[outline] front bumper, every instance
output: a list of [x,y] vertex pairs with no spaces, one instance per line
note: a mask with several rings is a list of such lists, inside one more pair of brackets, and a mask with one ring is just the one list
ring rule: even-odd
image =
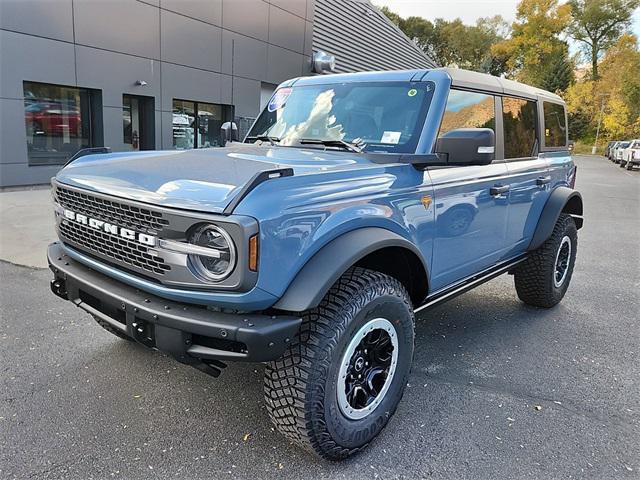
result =
[[298,331],[302,319],[294,316],[276,316],[259,313],[241,314],[216,312],[199,305],[175,302],[143,292],[90,269],[67,255],[58,241],[48,247],[48,263],[54,275],[50,288],[58,296],[73,303],[116,329],[146,346],[166,352],[182,362],[196,366],[213,362],[217,365],[222,361],[239,361],[262,362],[279,358]]

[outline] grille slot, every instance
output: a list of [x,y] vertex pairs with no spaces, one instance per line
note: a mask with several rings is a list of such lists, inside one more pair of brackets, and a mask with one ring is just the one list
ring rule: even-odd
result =
[[146,233],[156,234],[169,225],[169,221],[160,212],[110,200],[58,186],[56,186],[55,194],[59,204],[77,213],[81,213],[97,219]]
[[61,235],[73,243],[90,252],[116,260],[135,268],[141,269],[152,274],[163,275],[172,268],[166,264],[162,258],[150,254],[149,249],[145,246],[105,232],[91,228],[87,226],[64,220],[59,225]]

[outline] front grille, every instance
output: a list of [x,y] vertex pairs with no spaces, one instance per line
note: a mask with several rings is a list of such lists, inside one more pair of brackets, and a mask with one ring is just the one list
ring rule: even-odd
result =
[[77,213],[81,213],[96,219],[104,221],[145,233],[156,234],[169,225],[169,221],[160,212],[110,200],[58,186],[56,186],[55,193],[58,203],[64,207]]
[[125,239],[84,225],[62,220],[59,226],[60,232],[62,236],[86,251],[119,261],[132,267],[136,267],[152,274],[163,275],[172,268],[166,264],[162,258],[150,254],[146,246]]
[[[171,270],[171,266],[165,263],[164,259],[151,254],[147,246],[104,231],[92,228],[86,225],[70,221],[62,218],[59,225],[59,230],[63,241],[67,241],[72,245],[91,254],[97,255],[109,260],[117,261],[126,266],[154,275],[162,275]],[[56,201],[64,208],[80,213],[92,218],[147,234],[156,235],[170,224],[161,212],[116,201],[99,197],[95,195],[66,188],[56,185],[55,190]]]

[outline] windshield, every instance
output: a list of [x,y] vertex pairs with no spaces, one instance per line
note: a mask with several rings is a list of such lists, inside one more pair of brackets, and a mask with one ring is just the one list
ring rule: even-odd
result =
[[410,153],[415,151],[434,88],[433,82],[384,82],[368,83],[351,83],[286,87],[277,90],[245,139],[246,142],[253,142],[261,138],[286,146],[305,144],[311,141],[341,141],[356,145],[366,151],[397,153]]

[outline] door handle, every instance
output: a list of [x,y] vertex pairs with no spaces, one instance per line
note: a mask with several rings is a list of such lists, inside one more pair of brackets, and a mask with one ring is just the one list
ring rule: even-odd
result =
[[510,186],[508,185],[496,185],[490,188],[490,195],[493,196],[498,196],[504,193],[506,193],[510,190]]
[[539,186],[543,186],[550,183],[551,181],[551,176],[546,176],[544,177],[538,177],[536,181],[536,184]]

